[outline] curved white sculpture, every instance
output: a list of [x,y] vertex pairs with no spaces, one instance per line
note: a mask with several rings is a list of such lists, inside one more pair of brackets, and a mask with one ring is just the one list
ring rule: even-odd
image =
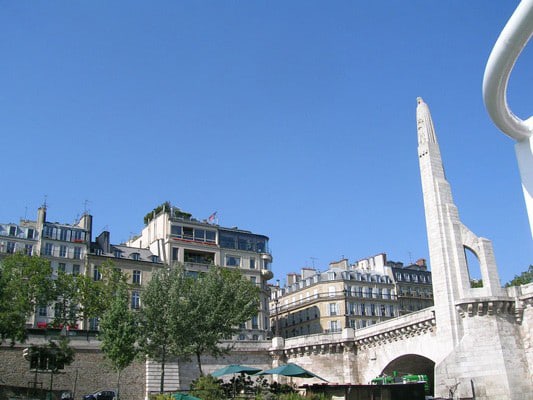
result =
[[501,131],[517,141],[515,148],[518,163],[522,181],[522,186],[529,217],[530,228],[533,235],[533,116],[524,121],[512,113],[508,106],[506,98],[507,87],[510,75],[517,59],[533,34],[533,0],[522,0],[502,31],[489,57],[485,71],[483,83],[483,97],[485,105],[491,118]]

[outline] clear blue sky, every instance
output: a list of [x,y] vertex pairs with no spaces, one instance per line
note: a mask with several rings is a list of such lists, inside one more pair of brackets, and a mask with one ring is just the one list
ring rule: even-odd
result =
[[[144,213],[166,200],[202,219],[217,211],[222,226],[236,226],[269,236],[276,279],[307,265],[325,269],[328,263],[344,256],[352,261],[384,252],[394,261],[409,262],[428,255],[418,162],[415,112],[417,95],[424,98],[432,112],[447,174],[463,221],[475,234],[492,239],[503,283],[533,263],[533,248],[512,140],[501,134],[491,122],[482,103],[481,84],[486,61],[496,39],[518,1],[240,1],[0,1],[0,146],[2,150],[0,222],[18,222],[20,217],[36,218],[36,210],[47,197],[49,220],[72,223],[87,207],[93,215],[95,232],[108,229],[115,244],[142,230]],[[533,49],[531,44],[521,57],[510,80],[509,101],[514,112],[523,118],[532,114]]]

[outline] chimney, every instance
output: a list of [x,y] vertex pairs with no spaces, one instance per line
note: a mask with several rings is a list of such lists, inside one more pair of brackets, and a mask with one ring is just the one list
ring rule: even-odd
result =
[[287,276],[287,285],[290,286],[299,281],[298,277],[299,278],[297,274],[295,273],[288,273]]
[[101,248],[104,253],[110,253],[110,232],[108,231],[104,231],[96,238],[96,242],[100,248]]

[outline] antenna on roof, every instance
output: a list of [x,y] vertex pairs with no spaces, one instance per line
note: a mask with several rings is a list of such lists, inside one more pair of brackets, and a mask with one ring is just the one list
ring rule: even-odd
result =
[[85,199],[84,202],[84,214],[88,214],[90,212],[88,208],[88,204],[91,202],[89,200]]
[[43,208],[47,208],[47,195],[44,195],[44,199]]

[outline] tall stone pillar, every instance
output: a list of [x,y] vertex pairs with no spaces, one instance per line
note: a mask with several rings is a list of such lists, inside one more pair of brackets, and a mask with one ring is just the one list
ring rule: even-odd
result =
[[[461,222],[444,169],[433,123],[428,106],[422,99],[418,98],[417,112],[418,152],[424,202],[428,242],[432,273],[436,325],[440,359],[435,360],[435,396],[449,397],[453,392],[461,397],[474,397],[478,399],[528,398],[523,396],[531,389],[531,383],[527,383],[527,363],[520,345],[517,321],[513,316],[514,299],[509,297],[501,286],[492,245],[488,239],[478,237]],[[483,287],[471,288],[465,249],[469,250],[478,257]]]

